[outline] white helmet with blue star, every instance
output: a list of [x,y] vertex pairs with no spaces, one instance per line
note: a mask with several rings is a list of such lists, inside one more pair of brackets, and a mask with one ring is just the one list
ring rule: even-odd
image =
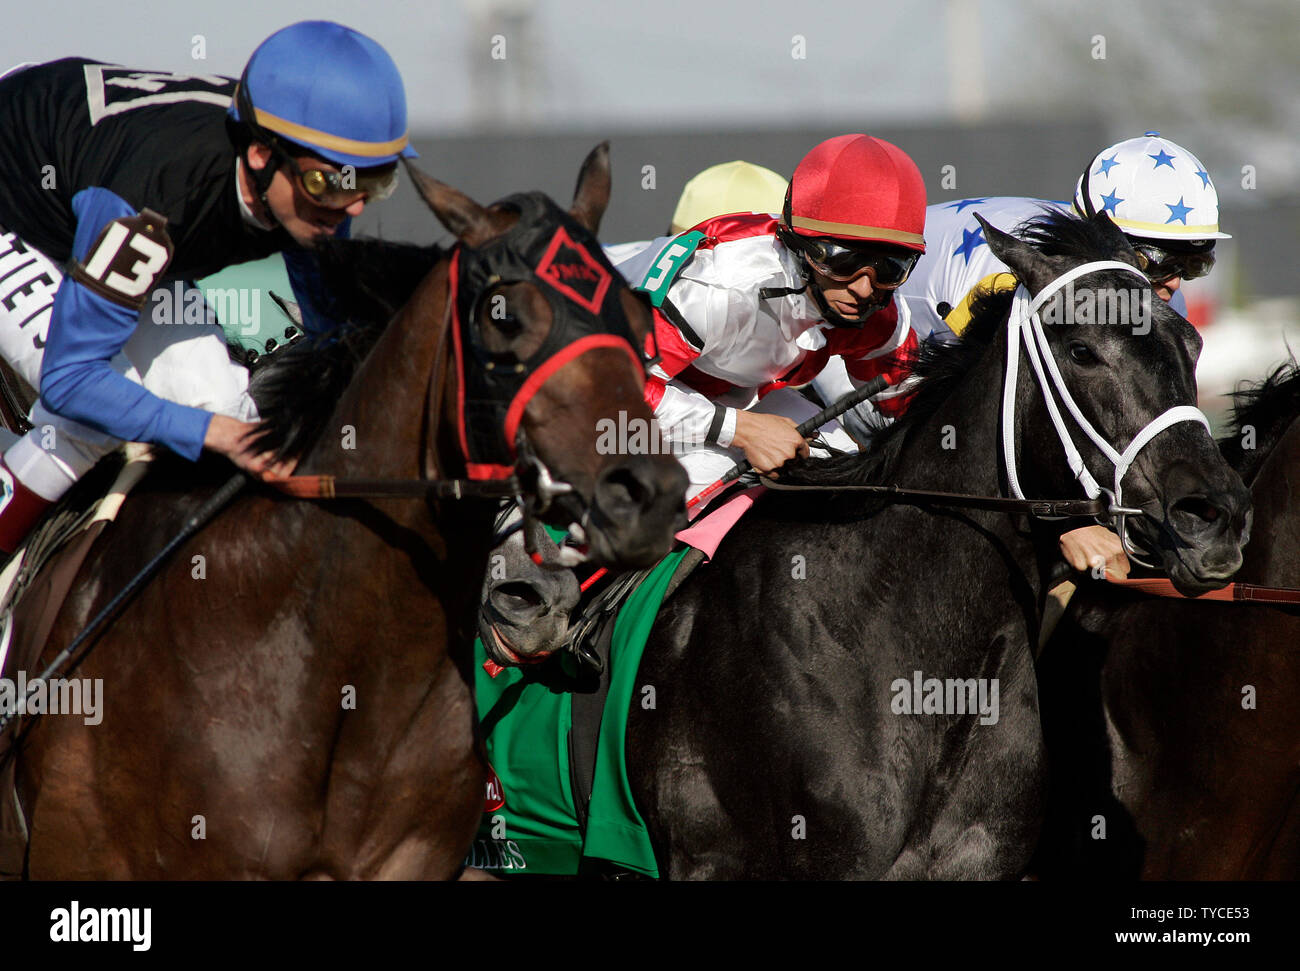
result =
[[1126,235],[1150,239],[1175,240],[1194,245],[1232,237],[1219,231],[1218,195],[1205,167],[1190,152],[1152,130],[1140,137],[1124,140],[1098,153],[1078,180],[1073,207],[1083,216],[1105,210]]

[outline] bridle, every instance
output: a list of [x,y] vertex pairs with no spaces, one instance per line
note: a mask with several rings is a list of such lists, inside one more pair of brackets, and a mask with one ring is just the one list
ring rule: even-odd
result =
[[[1141,450],[1165,429],[1185,421],[1198,422],[1211,432],[1209,420],[1198,408],[1189,405],[1173,406],[1142,427],[1122,452],[1111,445],[1082,413],[1065,383],[1048,344],[1038,310],[1063,287],[1086,274],[1103,271],[1123,271],[1137,276],[1149,287],[1146,276],[1129,264],[1117,261],[1094,261],[1077,266],[1054,279],[1031,298],[1023,284],[1017,287],[1008,319],[1006,367],[1001,410],[1001,424],[1004,463],[1009,487],[1014,497],[1025,499],[1018,479],[1015,449],[1015,403],[1019,362],[1016,344],[1023,343],[1070,470],[1090,499],[1105,495],[1109,502],[1107,514],[1113,521],[1124,551],[1129,558],[1144,566],[1155,567],[1138,557],[1127,534],[1127,517],[1144,515],[1143,510],[1122,505],[1122,480]],[[1054,397],[1059,396],[1070,416],[1114,467],[1113,491],[1099,485],[1084,464]]]
[[[570,517],[570,534],[581,544],[593,502],[572,484],[557,477],[534,450],[521,421],[530,401],[554,373],[584,353],[601,348],[618,348],[630,354],[642,379],[654,359],[653,343],[643,357],[620,299],[621,277],[581,225],[538,192],[508,196],[500,205],[519,211],[519,218],[509,230],[475,248],[457,242],[450,257],[447,302],[438,349],[426,391],[429,429],[422,478],[409,480],[342,479],[330,476],[295,476],[270,483],[282,491],[301,498],[500,498],[513,500],[521,509],[530,554],[535,554],[532,525],[554,507]],[[494,292],[519,281],[533,283],[551,307],[552,323],[540,346],[525,359],[485,349],[479,320]],[[441,426],[446,354],[450,352],[457,382],[454,422],[456,440],[465,463],[466,479],[439,478],[434,437]],[[565,545],[560,565],[570,566],[585,561],[585,550]],[[495,547],[509,532],[494,539]]]

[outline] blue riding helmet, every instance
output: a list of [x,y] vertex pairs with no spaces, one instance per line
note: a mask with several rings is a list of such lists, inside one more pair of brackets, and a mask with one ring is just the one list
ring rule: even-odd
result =
[[397,67],[386,51],[371,38],[337,23],[326,21],[303,21],[278,30],[258,46],[249,59],[227,114],[245,125],[261,141],[268,135],[302,146],[335,164],[367,168],[395,163],[399,157],[419,157],[409,145],[404,87]]

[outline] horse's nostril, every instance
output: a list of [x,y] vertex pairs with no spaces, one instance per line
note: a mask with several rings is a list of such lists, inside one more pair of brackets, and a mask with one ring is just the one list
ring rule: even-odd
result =
[[545,602],[540,592],[531,584],[521,581],[508,581],[493,588],[490,595],[495,607],[504,612],[520,613],[540,608]]
[[616,505],[626,505],[635,508],[643,508],[649,505],[653,497],[653,491],[634,468],[623,466],[609,471],[601,481],[601,497]]

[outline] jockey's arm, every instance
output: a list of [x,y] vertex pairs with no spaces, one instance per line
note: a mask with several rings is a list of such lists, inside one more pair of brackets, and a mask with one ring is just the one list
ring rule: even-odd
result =
[[681,447],[708,444],[741,448],[752,465],[761,472],[770,471],[797,455],[808,455],[807,443],[798,435],[795,422],[785,416],[756,414],[716,403],[706,395],[672,378],[727,339],[726,320],[732,300],[743,300],[746,296],[715,287],[677,284],[672,290],[670,299],[679,319],[689,321],[686,334],[662,312],[655,313],[656,336],[662,360],[652,371],[646,387],[646,398],[667,441]]
[[72,252],[73,271],[64,278],[56,294],[42,366],[39,392],[42,401],[51,412],[80,422],[121,440],[158,443],[191,460],[199,458],[212,415],[208,412],[161,399],[117,372],[109,363],[133,335],[146,299],[171,260],[171,243],[160,223],[152,234],[145,231],[135,210],[109,189],[93,188],[79,191],[71,202],[78,221]]
[[[92,188],[78,192],[71,203],[78,222],[73,244],[72,271],[65,276],[56,295],[42,366],[39,392],[43,404],[52,412],[94,428],[117,439],[161,444],[192,461],[198,459],[204,447],[212,447],[253,471],[267,462],[249,451],[245,437],[255,426],[160,398],[117,372],[110,363],[134,334],[143,306],[171,260],[171,243],[161,222],[141,216],[121,197],[104,188]],[[165,326],[168,319],[152,320],[150,325]]]

